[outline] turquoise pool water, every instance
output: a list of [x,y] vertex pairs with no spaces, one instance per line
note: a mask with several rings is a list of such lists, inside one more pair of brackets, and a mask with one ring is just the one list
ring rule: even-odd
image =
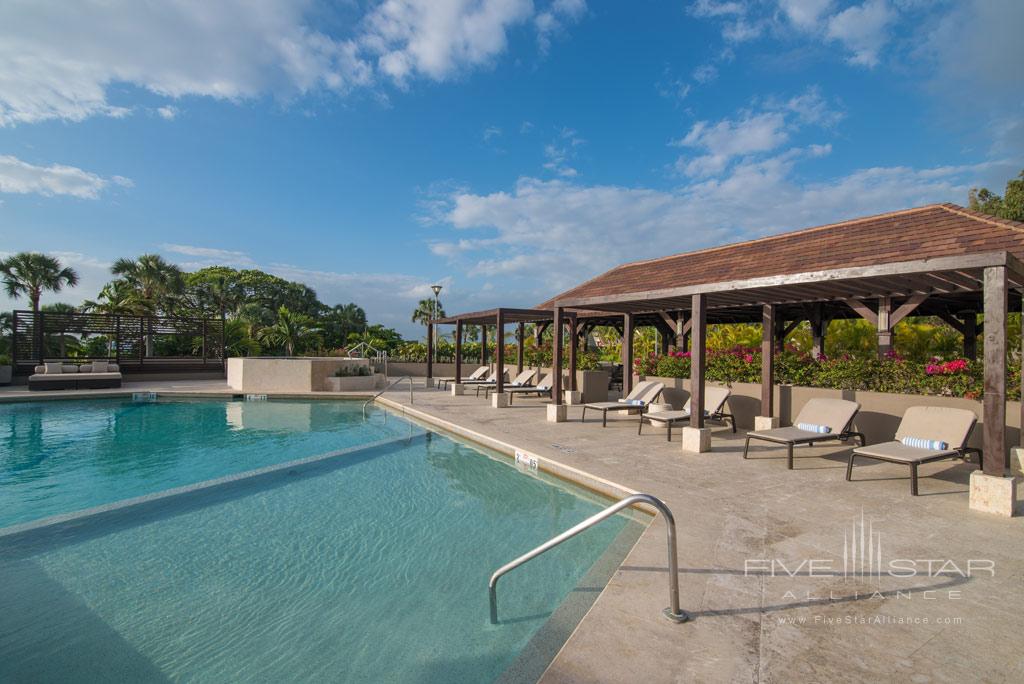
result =
[[[608,504],[552,479],[525,474],[504,460],[390,416],[386,425],[377,411],[361,426],[316,429],[303,438],[305,418],[287,428],[296,415],[330,416],[330,424],[352,409],[314,401],[305,414],[290,403],[267,402],[261,419],[276,457],[264,455],[261,462],[286,461],[306,448],[330,451],[361,434],[369,440],[390,439],[386,444],[61,524],[0,537],[0,681],[258,681],[447,682],[533,681],[570,632],[581,609],[567,607],[596,597],[607,578],[597,570],[615,568],[644,525],[623,517],[612,519],[504,577],[500,587],[500,624],[488,623],[487,578],[497,567]],[[214,423],[213,409],[227,410],[220,401],[143,406],[162,434],[195,435],[205,419],[188,420],[175,432],[164,423],[189,411]],[[72,467],[77,477],[110,484],[119,471],[138,481],[151,482],[121,456],[104,468],[98,446],[88,477]],[[173,472],[197,473],[211,466],[181,455],[173,466],[158,467],[154,455],[145,463],[161,482],[179,482]],[[92,407],[68,406],[68,411],[101,424]],[[88,433],[110,440],[110,420]],[[131,409],[116,402],[102,402],[113,415]],[[290,429],[301,447],[282,437]],[[242,464],[224,457],[237,472]]]
[[88,400],[0,404],[0,527],[78,510],[391,437],[410,434],[410,424],[401,421],[365,420],[360,402],[308,401],[255,401],[163,400],[153,403],[119,399]]

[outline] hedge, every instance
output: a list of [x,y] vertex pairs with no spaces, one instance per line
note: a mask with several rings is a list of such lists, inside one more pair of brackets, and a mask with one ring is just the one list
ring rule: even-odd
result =
[[[983,366],[981,362],[964,359],[941,360],[936,358],[926,363],[911,362],[891,353],[887,358],[842,356],[835,358],[816,358],[788,350],[775,355],[775,375],[777,383],[842,390],[864,390],[890,393],[932,395],[980,399],[983,393]],[[724,383],[761,383],[761,355],[758,349],[736,348],[728,351],[707,351],[706,380]],[[655,354],[634,360],[634,372],[640,375],[679,378],[690,378],[691,360],[689,352],[671,352],[665,355]],[[1008,363],[1007,399],[1020,399],[1021,373],[1019,359],[1010,359]]]

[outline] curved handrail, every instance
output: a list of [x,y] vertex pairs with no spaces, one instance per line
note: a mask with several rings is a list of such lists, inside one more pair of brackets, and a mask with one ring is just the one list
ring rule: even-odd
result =
[[670,607],[664,609],[663,614],[672,621],[679,623],[689,621],[689,616],[679,607],[678,569],[675,522],[671,510],[659,499],[649,494],[637,493],[624,498],[498,569],[491,577],[489,582],[490,616],[491,624],[497,624],[497,582],[503,575],[624,509],[638,503],[645,503],[654,507],[664,516],[667,529],[669,583]]
[[403,376],[396,379],[365,402],[364,401],[363,408],[364,412],[367,405],[371,403],[377,398],[403,380],[408,380],[409,384],[409,389],[410,395],[409,400],[412,404],[414,400],[413,389],[413,382],[411,376]]

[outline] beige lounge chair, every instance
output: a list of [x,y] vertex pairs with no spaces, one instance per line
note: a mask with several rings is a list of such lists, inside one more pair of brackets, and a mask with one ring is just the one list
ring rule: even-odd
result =
[[[536,370],[532,369],[525,369],[509,382],[505,383],[506,392],[509,388],[517,387],[525,388],[534,386],[531,383],[536,374]],[[480,389],[485,389],[485,398],[489,396],[491,392],[497,390],[497,383],[476,386],[478,396]]]
[[513,395],[525,395],[536,394],[538,398],[544,396],[551,397],[552,395],[554,377],[553,373],[547,373],[536,386],[509,387],[505,390],[509,397],[509,404],[512,404]]
[[757,439],[787,446],[787,468],[793,470],[793,447],[798,444],[812,445],[818,442],[838,440],[845,442],[856,436],[860,439],[860,445],[864,446],[866,442],[863,434],[852,430],[853,421],[860,407],[859,403],[847,400],[826,398],[813,398],[806,403],[791,426],[767,430],[749,432],[746,437],[743,458],[747,460],[750,440]]
[[602,411],[602,427],[606,427],[607,421],[607,415],[609,411],[619,411],[640,410],[642,414],[648,405],[658,398],[664,389],[664,384],[656,381],[644,381],[638,383],[634,388],[625,398],[612,402],[600,402],[584,404],[581,422],[585,420],[586,409]]
[[983,464],[981,449],[967,447],[966,443],[977,421],[977,417],[973,411],[948,407],[916,406],[907,409],[896,431],[895,440],[858,448],[850,453],[845,480],[851,481],[855,455],[909,466],[911,470],[911,494],[918,496],[918,466],[924,463],[951,458],[961,458],[968,461],[970,453],[977,453],[979,468]]
[[[705,419],[725,422],[731,425],[733,434],[736,432],[735,420],[733,416],[725,412],[726,403],[731,394],[731,390],[724,387],[707,387],[705,401]],[[666,431],[667,441],[671,441],[671,430],[673,423],[690,421],[691,414],[691,400],[687,399],[683,409],[670,411],[641,413],[638,430],[638,435],[642,433],[642,427],[645,419],[652,423],[663,423]]]
[[[471,374],[464,379],[463,382],[467,380],[474,380],[483,378],[489,371],[489,366],[480,366]],[[455,381],[455,377],[446,377],[442,378],[436,378],[437,382],[440,389],[444,389],[447,384]]]

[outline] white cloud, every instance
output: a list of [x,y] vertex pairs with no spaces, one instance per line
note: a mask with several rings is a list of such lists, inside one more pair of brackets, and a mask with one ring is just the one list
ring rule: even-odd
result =
[[126,187],[132,187],[133,183],[130,179],[118,176],[107,179],[77,167],[57,164],[44,167],[28,163],[10,155],[0,155],[0,193],[28,194],[33,193],[45,196],[67,195],[85,199],[97,199],[102,191],[111,183]]
[[[198,95],[235,101],[270,94],[284,101],[320,90],[344,95],[355,88],[380,86],[381,75],[401,86],[419,75],[439,82],[492,62],[506,50],[509,31],[534,19],[542,48],[549,44],[552,36],[586,13],[584,0],[555,0],[536,10],[533,0],[383,0],[347,22],[333,22],[331,35],[313,27],[319,17],[342,13],[324,0],[269,0],[255,3],[244,0],[153,2],[122,0],[70,3],[59,0],[38,0],[28,3],[0,3],[0,127],[56,119],[79,121],[94,115],[127,116],[133,109],[112,100],[114,85],[129,84],[169,98]],[[156,115],[172,120],[179,112],[171,104],[155,108]],[[355,15],[359,8],[350,6],[347,13]]]
[[698,0],[690,6],[690,11],[694,16],[703,17],[714,17],[738,15],[744,14],[746,10],[742,2],[734,1]]
[[478,249],[454,250],[451,259],[472,274],[504,274],[507,291],[538,290],[541,299],[627,260],[655,257],[773,233],[940,201],[964,201],[968,189],[985,170],[986,165],[924,169],[905,167],[879,167],[862,169],[824,181],[809,183],[798,182],[794,167],[803,159],[828,152],[825,145],[802,150],[793,150],[761,161],[740,163],[724,178],[691,183],[673,191],[611,185],[588,186],[560,180],[520,179],[510,191],[487,194],[460,192],[451,195],[447,221],[454,230],[490,236]]
[[749,114],[738,120],[724,120],[712,125],[702,121],[695,124],[685,137],[674,144],[704,150],[706,155],[687,160],[680,159],[679,169],[690,176],[706,176],[721,173],[734,157],[773,150],[787,141],[788,134],[785,128],[785,116],[778,112],[768,112],[754,115]]
[[779,0],[779,4],[783,12],[792,23],[798,27],[807,30],[817,28],[822,18],[831,8],[834,0]]
[[705,84],[715,80],[718,76],[718,70],[713,64],[704,64],[695,69],[692,74],[692,78],[699,84]]
[[483,142],[487,142],[496,137],[500,137],[502,134],[502,128],[495,126],[489,126],[484,129],[482,136]]
[[852,6],[828,19],[826,34],[828,38],[840,41],[852,54],[847,58],[850,63],[871,68],[878,65],[880,53],[889,40],[889,28],[896,18],[896,13],[891,9],[886,0],[867,0],[862,5]]
[[198,246],[169,243],[164,243],[158,246],[162,251],[172,254],[200,258],[200,260],[183,263],[182,266],[192,269],[202,268],[210,266],[221,265],[239,268],[251,268],[256,266],[256,262],[245,252]]
[[544,149],[545,162],[542,167],[562,177],[569,178],[578,176],[578,170],[569,163],[576,157],[575,149],[587,142],[579,136],[575,130],[568,128],[563,128],[556,139],[551,143],[547,144]]

